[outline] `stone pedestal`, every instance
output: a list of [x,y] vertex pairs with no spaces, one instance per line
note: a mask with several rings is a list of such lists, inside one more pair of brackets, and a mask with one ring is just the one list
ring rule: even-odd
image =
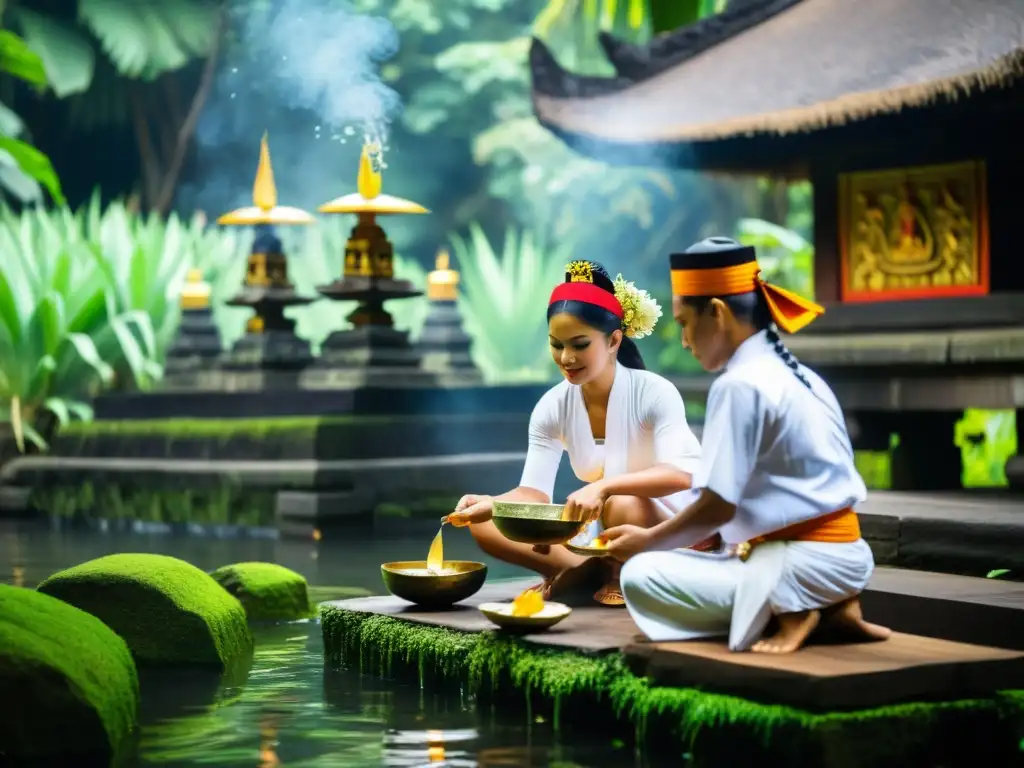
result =
[[196,309],[183,309],[178,332],[166,355],[165,373],[172,376],[212,367],[222,352],[222,341],[210,307]]
[[420,351],[410,343],[408,332],[395,329],[390,315],[383,307],[384,301],[417,297],[423,295],[407,281],[384,277],[347,276],[329,285],[317,289],[323,296],[336,301],[355,301],[359,304],[347,317],[353,328],[334,332],[322,343],[319,362],[302,378],[311,386],[433,386],[437,384],[437,376],[423,369]]
[[462,328],[462,319],[455,301],[432,301],[418,345],[423,361],[423,368],[448,378],[452,377],[474,383],[482,383],[482,376],[472,359],[470,352],[472,341]]

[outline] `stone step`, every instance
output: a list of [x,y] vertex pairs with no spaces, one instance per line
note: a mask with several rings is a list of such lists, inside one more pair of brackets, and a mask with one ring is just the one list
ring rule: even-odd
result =
[[926,493],[873,491],[858,509],[863,534],[875,553],[877,563],[925,570],[981,576],[994,569],[1007,569],[1018,574],[1024,573],[1024,494],[1013,492],[958,492]]
[[889,567],[878,567],[862,597],[865,618],[901,632],[959,642],[1024,651],[1024,583]]

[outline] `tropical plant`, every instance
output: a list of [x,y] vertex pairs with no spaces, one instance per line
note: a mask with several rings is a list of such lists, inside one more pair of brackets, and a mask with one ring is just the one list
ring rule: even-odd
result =
[[[54,96],[68,99],[70,123],[76,131],[130,123],[134,129],[140,157],[143,204],[161,213],[169,210],[199,115],[211,89],[226,16],[222,3],[214,0],[84,0],[39,8],[39,4],[21,0],[6,3],[3,19],[19,28],[29,47],[39,55]],[[198,77],[186,67],[195,60],[206,60]]]
[[[64,200],[59,180],[47,156],[27,142],[25,126],[19,115],[0,102],[0,184],[6,193],[23,203],[34,203],[42,200],[42,188],[46,189],[55,202],[62,205]],[[18,79],[41,91],[47,87],[47,77],[40,57],[30,49],[24,40],[9,30],[0,29],[0,72]]]
[[106,388],[149,388],[161,378],[163,357],[178,324],[177,300],[187,269],[195,265],[216,274],[223,264],[237,261],[238,239],[233,233],[218,233],[215,242],[204,229],[201,216],[186,223],[173,215],[165,221],[155,216],[141,217],[129,213],[122,202],[102,208],[96,197],[76,213],[64,208],[49,212],[35,209],[16,214],[6,209],[0,210],[0,251],[5,255],[0,267],[0,422],[10,422],[21,451],[27,442],[44,449],[49,428],[72,418],[90,418],[89,398]]
[[479,224],[471,223],[467,239],[456,233],[451,234],[453,253],[462,275],[462,290],[459,303],[466,331],[474,340],[473,357],[488,382],[545,381],[552,377],[554,370],[547,344],[547,328],[544,320],[547,301],[551,288],[563,279],[564,266],[571,258],[571,251],[563,245],[546,246],[531,233],[508,228],[500,257]]

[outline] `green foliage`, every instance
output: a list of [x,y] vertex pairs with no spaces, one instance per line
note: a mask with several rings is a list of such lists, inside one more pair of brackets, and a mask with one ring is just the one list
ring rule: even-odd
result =
[[196,489],[148,488],[132,483],[99,482],[65,486],[50,482],[34,487],[29,504],[50,517],[68,521],[102,520],[113,521],[139,521],[147,523],[214,525],[269,526],[274,524],[276,492],[271,490],[245,489],[225,478],[217,487]]
[[26,4],[12,3],[11,15],[32,49],[38,52],[55,93],[59,98],[88,91],[97,65],[97,47],[120,74],[131,79],[152,80],[166,72],[177,70],[195,58],[205,57],[212,47],[217,29],[218,4],[209,0],[151,0],[141,3],[130,0],[77,0],[77,14],[70,16],[29,9]]
[[529,232],[521,233],[508,229],[500,258],[481,227],[475,223],[470,225],[468,241],[456,233],[451,239],[456,262],[462,271],[462,290],[459,303],[464,319],[466,331],[474,340],[474,359],[489,382],[542,381],[552,378],[553,366],[547,344],[546,307],[551,288],[563,278],[565,264],[571,260],[571,252],[563,245],[542,246]]
[[[58,204],[64,203],[61,185],[48,157],[19,137],[24,134],[24,126],[20,118],[6,106],[0,103],[0,186],[23,203],[36,202],[41,199],[41,184]],[[0,30],[0,73],[8,74],[42,90],[47,86],[47,76],[41,59],[27,44],[24,40],[8,30]]]
[[700,19],[720,12],[725,9],[728,0],[648,0],[650,22],[653,34],[658,34],[673,31],[694,23]]
[[198,218],[187,224],[173,215],[166,220],[133,216],[118,202],[101,211],[98,198],[77,212],[30,210],[17,215],[8,210],[0,210],[0,251],[6,255],[0,266],[0,421],[11,421],[21,449],[26,439],[43,449],[45,440],[38,430],[40,418],[48,413],[60,423],[91,416],[85,401],[106,387],[147,389],[161,378],[163,353],[170,342],[178,322],[177,299],[188,267],[216,264],[237,249],[235,237],[224,234],[214,243],[206,235]]

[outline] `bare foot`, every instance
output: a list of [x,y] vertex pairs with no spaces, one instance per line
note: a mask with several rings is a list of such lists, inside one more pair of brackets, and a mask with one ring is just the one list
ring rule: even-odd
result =
[[845,642],[870,642],[886,640],[892,635],[890,628],[864,621],[859,598],[855,597],[824,610],[823,616],[822,631],[827,631],[829,635],[833,635]]
[[752,646],[751,652],[778,654],[795,652],[802,646],[809,636],[817,627],[821,618],[821,613],[817,610],[784,614],[777,615],[778,631],[770,637],[759,641]]

